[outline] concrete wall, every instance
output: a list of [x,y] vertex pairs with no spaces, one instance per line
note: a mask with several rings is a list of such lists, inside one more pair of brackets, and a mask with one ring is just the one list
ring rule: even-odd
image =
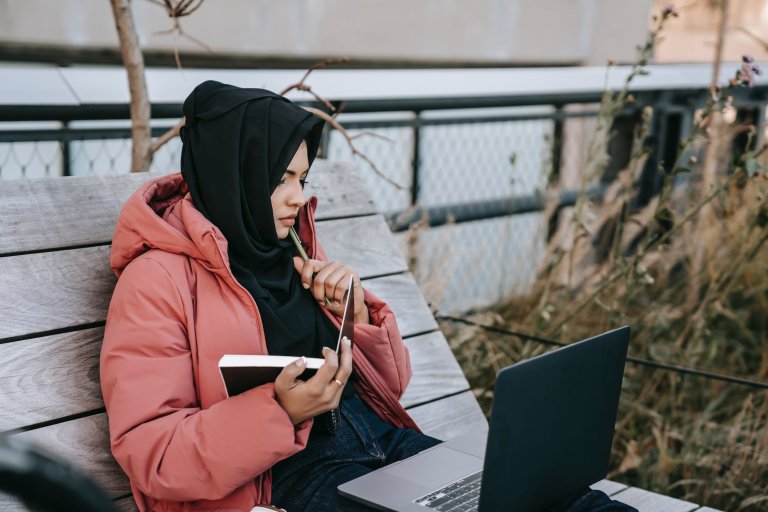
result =
[[[363,60],[411,63],[515,65],[536,64],[603,64],[608,57],[620,62],[633,60],[635,45],[644,39],[652,0],[207,0],[197,12],[182,20],[182,28],[191,35],[206,42],[220,55],[243,55],[276,58],[321,58],[344,55]],[[117,37],[108,0],[0,0],[0,45],[31,48],[36,46],[75,49],[115,49]],[[172,35],[158,33],[172,27],[162,7],[145,0],[134,0],[134,12],[143,47],[147,50],[167,50],[173,47]],[[202,51],[198,46],[182,38],[179,47],[196,52]]]

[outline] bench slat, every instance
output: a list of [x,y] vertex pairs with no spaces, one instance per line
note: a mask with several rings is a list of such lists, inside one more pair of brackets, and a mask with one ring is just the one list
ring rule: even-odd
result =
[[73,420],[43,428],[15,434],[58,455],[91,476],[109,496],[121,496],[131,493],[128,480],[112,456],[109,446],[108,428],[106,415],[104,413]]
[[611,496],[629,487],[627,485],[604,479],[590,486],[593,490],[599,490],[605,492],[609,496]]
[[[89,411],[103,406],[98,380],[98,365],[103,329],[99,327],[79,331],[0,344],[0,359],[4,365],[4,370],[0,375],[0,396],[4,404],[0,409],[0,432]],[[409,273],[364,281],[364,286],[370,287],[381,297],[386,298],[395,312],[403,336],[411,336],[425,331],[435,323],[421,296],[417,285]],[[453,392],[469,387],[444,340],[439,343],[428,337],[425,343],[441,352],[435,361],[426,350],[420,350],[420,341],[409,341],[412,363],[419,368],[418,375],[424,367],[425,376],[442,376],[441,384],[454,383],[449,387]],[[426,397],[424,391],[430,384],[417,378],[408,391],[415,401],[434,398],[434,394]],[[431,369],[431,364],[437,364],[439,368]]]
[[444,440],[452,438],[475,429],[488,429],[488,423],[471,390],[462,393],[433,402],[411,408],[407,410],[423,432],[438,439]]
[[[108,430],[106,415],[102,413],[16,434],[24,439],[35,443],[59,455],[92,476],[110,496],[122,496],[130,492],[127,478],[114,460],[109,449]],[[427,434],[443,439],[455,436],[474,428],[487,428],[487,423],[472,393],[469,391],[424,405],[413,407],[409,411],[417,422]]]
[[[109,242],[120,210],[126,199],[145,181],[162,175],[154,173],[39,179],[7,180],[0,182],[0,240],[0,255],[4,254]],[[375,209],[353,164],[318,160],[313,166],[306,189],[308,195],[316,194],[320,199],[317,215],[318,219],[346,217],[373,214]]]
[[611,496],[611,498],[632,506],[636,508],[641,512],[692,512],[700,507],[696,504],[633,487],[628,488]]
[[[109,245],[86,248],[29,254],[0,258],[0,309],[3,313],[3,320],[0,324],[0,339],[102,321],[104,321],[115,279],[109,267]],[[406,263],[392,241],[392,237],[382,216],[377,215],[350,219],[318,222],[318,235],[331,258],[336,254],[348,256],[338,258],[359,272],[363,278],[406,271]]]
[[412,379],[400,401],[406,408],[414,404],[423,403],[444,396],[469,389],[469,385],[442,333],[436,331],[431,333],[407,339],[406,344],[410,352],[413,375]]
[[398,326],[402,335],[407,336],[418,333],[423,333],[439,329],[438,326],[412,274],[404,273],[364,281],[364,287],[386,301],[396,313]]
[[3,362],[3,371],[0,375],[0,396],[3,402],[0,412],[0,431],[5,431],[93,410],[104,406],[99,381],[99,354],[103,336],[103,328],[93,328],[80,331],[9,343],[0,345],[0,358]]
[[[0,391],[4,404],[0,411],[0,432],[86,412],[103,407],[98,377],[99,354],[104,328],[93,329],[0,345],[0,360],[4,360],[4,371],[0,379]],[[442,396],[467,389],[469,386],[442,334],[437,331],[429,334],[409,338],[405,341],[411,354],[414,376],[403,398],[403,404],[408,405],[433,400]]]

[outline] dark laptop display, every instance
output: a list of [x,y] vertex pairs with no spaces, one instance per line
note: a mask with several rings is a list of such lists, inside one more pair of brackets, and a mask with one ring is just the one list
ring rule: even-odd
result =
[[607,471],[629,338],[629,327],[623,327],[516,364],[500,371],[497,377],[489,431],[468,433],[338,487],[342,495],[381,510],[410,511],[541,511],[605,477]]

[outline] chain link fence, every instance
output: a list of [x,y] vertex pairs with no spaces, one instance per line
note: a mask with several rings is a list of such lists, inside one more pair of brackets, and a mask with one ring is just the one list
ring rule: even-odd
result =
[[[426,113],[349,114],[341,117],[342,124],[349,126],[356,148],[370,158],[388,179],[384,179],[358,157],[356,163],[379,212],[392,214],[406,210],[415,204],[430,207],[534,195],[542,191],[552,170],[552,134],[554,127],[551,107],[519,108],[465,111],[434,111]],[[459,311],[490,304],[515,291],[523,292],[534,278],[546,238],[546,220],[540,212],[413,230],[395,235],[399,244],[411,263],[413,272],[434,308],[444,312]],[[0,145],[0,179],[124,173],[130,165],[130,139],[115,132],[99,139],[94,131],[128,129],[127,122],[123,121],[71,122],[66,140],[6,141],[13,136],[7,130]],[[181,142],[176,139],[163,146],[154,158],[150,169],[162,172],[172,172],[179,168]],[[326,157],[332,160],[356,160],[342,134],[332,131],[325,148]],[[57,130],[56,125],[24,123],[24,138],[34,137],[34,131],[50,139]],[[89,138],[78,138],[77,130],[89,130]],[[174,124],[165,121],[154,127],[158,130]],[[510,116],[523,116],[523,120],[510,120]],[[568,121],[583,124],[583,118]]]
[[[540,197],[557,162],[558,172],[579,173],[594,120],[580,112],[578,117],[557,116],[554,106],[348,114],[341,117],[358,150],[374,161],[386,179],[375,173],[365,161],[353,155],[343,135],[336,131],[329,133],[323,155],[332,160],[354,160],[379,212],[393,215],[415,206],[433,208],[495,200]],[[494,216],[432,227],[416,227],[395,235],[428,300],[436,311],[458,312],[493,304],[511,293],[523,292],[533,284],[545,246],[547,221],[539,210],[515,215]],[[130,134],[127,120],[108,121],[73,121],[69,123],[1,123],[0,130],[0,179],[125,173],[130,167]],[[178,138],[163,146],[153,159],[151,170],[170,173],[179,169],[181,144]],[[558,155],[552,152],[559,121],[561,133],[568,133]],[[175,120],[158,120],[152,127],[157,136],[174,124]]]

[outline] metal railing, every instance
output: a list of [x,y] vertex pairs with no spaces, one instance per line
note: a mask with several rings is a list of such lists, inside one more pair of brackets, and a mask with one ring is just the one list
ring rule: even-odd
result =
[[[394,232],[403,232],[418,221],[438,230],[422,236],[422,244],[409,243],[409,259],[418,278],[427,280],[426,269],[439,267],[455,276],[437,299],[441,311],[465,309],[496,301],[509,291],[525,289],[537,273],[536,258],[546,244],[548,220],[540,214],[547,202],[544,193],[549,181],[562,177],[577,184],[598,112],[600,93],[558,93],[481,97],[361,100],[346,102],[342,122],[352,136],[372,131],[389,138],[363,137],[354,140],[357,147],[376,163],[388,177],[404,186],[398,189],[372,172],[362,160],[358,166],[379,211],[385,213]],[[0,178],[128,172],[130,154],[127,105],[103,105],[27,108],[0,105]],[[652,108],[650,133],[645,142],[650,152],[640,179],[637,206],[647,203],[659,190],[662,180],[660,169],[670,169],[680,140],[686,135],[697,110],[707,102],[708,92],[701,88],[665,90],[646,90],[635,93],[635,101],[621,112],[613,124],[615,134],[610,145],[611,161],[601,176],[588,186],[595,200],[630,159],[631,143],[643,106]],[[763,125],[767,86],[735,90],[733,103],[738,109],[738,117]],[[160,135],[181,116],[181,104],[153,105],[153,134]],[[153,161],[152,170],[171,172],[178,169],[180,142],[177,138],[163,147]],[[336,160],[353,159],[342,136],[334,131],[324,137],[323,156]],[[475,251],[449,252],[444,247],[470,239]],[[574,203],[577,191],[565,189],[559,195],[560,208]],[[437,239],[452,229],[453,241]],[[501,264],[489,255],[504,254]],[[41,127],[30,127],[29,123],[46,123]],[[405,234],[399,238],[405,248]]]

